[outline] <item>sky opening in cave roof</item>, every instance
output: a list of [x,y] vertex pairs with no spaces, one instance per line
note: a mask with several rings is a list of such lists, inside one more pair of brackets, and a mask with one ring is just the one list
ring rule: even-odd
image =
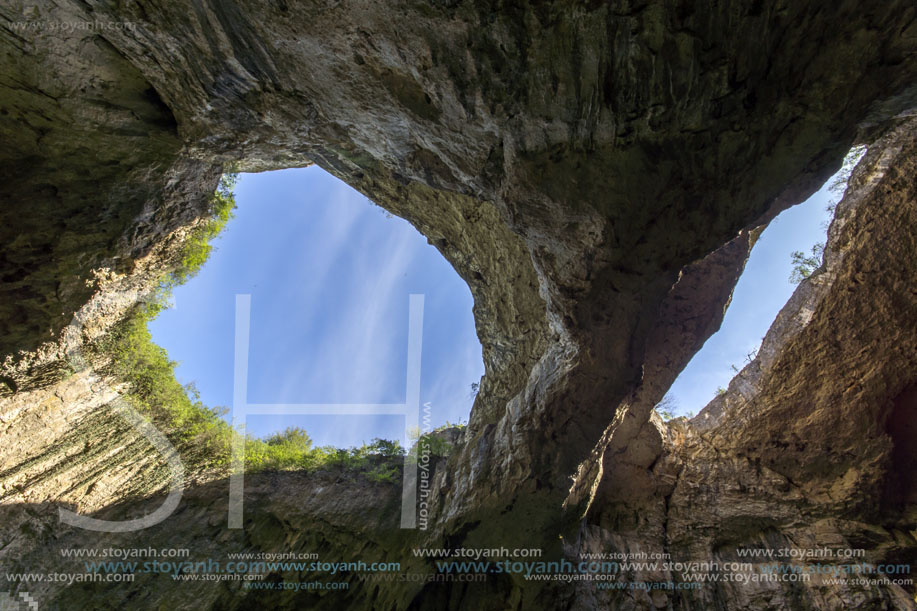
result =
[[[179,364],[175,374],[182,383],[194,382],[205,405],[232,407],[235,298],[236,294],[251,294],[248,402],[253,403],[327,403],[331,412],[336,404],[405,402],[409,295],[424,294],[420,400],[429,406],[431,426],[467,421],[473,399],[472,385],[480,382],[484,369],[472,313],[473,302],[469,288],[437,250],[405,220],[390,215],[338,179],[315,167],[241,175],[235,189],[237,209],[221,236],[214,241],[215,250],[198,275],[173,292],[174,307],[161,313],[149,326],[154,339]],[[404,442],[404,416],[264,416],[248,416],[246,432],[260,437],[293,425],[305,428],[316,445],[354,446],[378,437]]]
[[[473,301],[468,287],[436,249],[405,220],[392,216],[339,180],[315,166],[240,176],[236,189],[237,211],[215,244],[215,251],[198,275],[174,291],[174,306],[149,324],[154,339],[178,362],[177,377],[183,383],[193,382],[207,406],[232,406],[235,294],[251,294],[251,338],[249,358],[248,400],[252,403],[328,403],[330,412],[340,403],[401,403],[405,401],[409,295],[424,294],[420,401],[429,407],[431,426],[467,421],[477,385],[485,371],[472,315]],[[761,235],[737,285],[721,329],[709,339],[670,388],[673,415],[697,413],[744,366],[793,290],[791,252],[806,251],[823,239],[831,214],[827,207],[839,197],[828,188],[833,179],[807,201],[780,214]],[[305,428],[317,445],[354,446],[378,437],[404,442],[404,416],[263,416],[248,417],[247,432],[261,437],[293,425]]]

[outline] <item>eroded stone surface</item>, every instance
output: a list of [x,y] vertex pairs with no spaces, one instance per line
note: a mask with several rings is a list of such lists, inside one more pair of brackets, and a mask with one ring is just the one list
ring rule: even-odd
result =
[[[412,541],[438,545],[542,547],[549,558],[602,549],[667,550],[684,558],[726,559],[737,545],[819,539],[870,542],[875,558],[913,551],[913,498],[907,472],[914,391],[905,363],[913,362],[912,219],[911,127],[880,143],[858,178],[873,205],[852,204],[832,230],[827,271],[800,288],[756,363],[732,384],[728,395],[691,424],[664,425],[650,408],[718,323],[758,227],[820,186],[856,139],[869,144],[915,105],[914,7],[906,2],[841,5],[730,2],[691,7],[658,3],[541,3],[524,9],[491,2],[284,2],[275,3],[19,2],[2,6],[4,67],[0,71],[0,133],[4,141],[2,338],[3,354],[29,350],[6,362],[1,413],[18,413],[10,422],[44,422],[41,409],[54,409],[47,426],[7,426],[0,441],[23,439],[3,464],[29,478],[23,465],[77,430],[82,417],[106,418],[79,375],[63,379],[67,353],[103,334],[174,260],[182,235],[200,214],[223,166],[260,170],[316,163],[416,225],[469,282],[487,370],[462,446],[436,478],[435,528]],[[589,587],[534,583],[505,577],[483,584],[378,585],[377,594],[390,607],[437,608],[446,600],[488,608],[569,608],[828,607],[839,604],[907,609],[903,592],[892,588],[853,592],[820,584],[804,589],[707,587],[692,595],[601,594]],[[62,490],[37,484],[17,493],[47,519]],[[67,32],[11,24],[80,22],[131,24]],[[405,553],[410,539],[385,548],[375,539],[360,549]],[[319,503],[302,511],[321,520],[333,506]],[[158,484],[151,474],[134,492],[147,493]],[[131,497],[130,489],[111,490],[110,503]],[[364,604],[365,591],[355,587],[351,600]],[[890,249],[876,248],[885,231]]]

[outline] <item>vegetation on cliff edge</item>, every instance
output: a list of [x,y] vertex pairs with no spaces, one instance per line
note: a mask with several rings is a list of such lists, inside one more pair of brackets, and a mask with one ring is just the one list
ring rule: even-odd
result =
[[[151,420],[174,444],[185,461],[198,466],[229,465],[232,440],[239,434],[224,418],[227,408],[213,408],[204,404],[193,384],[181,385],[174,376],[177,363],[169,359],[166,350],[154,343],[147,326],[168,304],[171,289],[185,282],[197,274],[213,250],[212,240],[221,232],[231,218],[236,205],[233,191],[237,178],[236,174],[225,174],[211,199],[208,217],[194,228],[184,242],[177,267],[163,278],[151,298],[135,305],[129,314],[100,343],[101,350],[111,358],[110,372],[130,385],[124,397],[132,406]],[[314,447],[307,433],[300,428],[290,428],[263,439],[245,436],[245,462],[247,471],[270,470],[340,468],[360,472],[372,480],[394,482],[405,451],[398,442],[376,439],[357,448]]]

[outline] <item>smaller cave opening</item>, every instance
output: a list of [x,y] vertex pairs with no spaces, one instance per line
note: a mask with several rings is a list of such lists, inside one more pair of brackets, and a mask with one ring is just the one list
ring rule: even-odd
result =
[[731,300],[719,330],[710,336],[673,383],[656,409],[666,419],[682,416],[693,417],[719,394],[725,393],[732,379],[746,366],[754,361],[765,335],[779,313],[801,282],[822,265],[826,234],[838,203],[843,197],[851,172],[865,153],[865,147],[855,146],[848,152],[840,169],[815,193],[803,202],[785,210],[772,220],[757,239],[733,292]]
[[153,340],[176,361],[175,376],[205,406],[231,408],[233,400],[236,295],[251,295],[247,402],[255,404],[328,404],[327,415],[249,415],[245,433],[266,440],[289,429],[305,430],[312,446],[357,447],[378,438],[411,446],[404,416],[337,414],[334,406],[344,404],[396,404],[405,402],[409,296],[424,295],[420,379],[421,431],[466,422],[485,367],[472,313],[473,302],[469,288],[437,250],[409,223],[372,204],[367,198],[315,165],[309,167],[240,175],[234,190],[235,214],[215,241],[208,262],[188,281],[172,290],[171,305],[147,324]]

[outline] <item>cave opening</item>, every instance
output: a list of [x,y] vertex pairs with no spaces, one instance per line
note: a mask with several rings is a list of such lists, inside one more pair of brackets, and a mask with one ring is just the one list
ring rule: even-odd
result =
[[378,438],[396,441],[407,447],[404,415],[334,415],[335,405],[361,403],[392,404],[405,402],[409,295],[424,295],[420,395],[424,429],[466,422],[484,371],[481,348],[475,329],[470,289],[453,268],[411,224],[372,204],[367,198],[317,166],[241,175],[235,188],[236,211],[217,239],[208,261],[193,278],[173,290],[171,305],[148,324],[152,337],[177,363],[176,378],[192,387],[206,406],[232,406],[235,295],[251,295],[248,401],[258,403],[328,403],[329,415],[249,415],[245,432],[261,439],[291,427],[305,429],[315,446],[354,447]]
[[846,154],[842,167],[805,201],[783,211],[770,222],[757,239],[733,292],[731,301],[719,330],[711,335],[673,383],[657,409],[664,418],[696,416],[717,394],[724,393],[730,382],[743,368],[754,360],[764,336],[801,281],[822,264],[822,254],[828,228],[834,216],[835,207],[843,196],[852,170],[865,153],[865,147],[855,146]]

